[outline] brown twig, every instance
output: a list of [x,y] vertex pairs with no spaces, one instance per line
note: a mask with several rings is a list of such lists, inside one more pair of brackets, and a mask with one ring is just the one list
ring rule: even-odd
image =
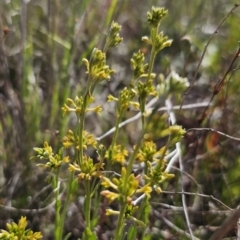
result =
[[49,209],[54,209],[55,201],[55,199],[52,203],[47,206],[43,208],[35,209],[20,209],[13,207],[7,206],[0,204],[0,209],[2,209],[1,211],[9,212],[14,213],[18,213],[26,215],[28,214],[32,214],[32,215],[36,214],[45,213],[45,212],[51,210]]
[[240,138],[237,138],[224,133],[216,130],[212,128],[191,128],[187,130],[187,132],[192,131],[209,131],[217,133],[220,135],[224,136],[228,138],[236,141],[240,141]]
[[[186,91],[185,92],[180,105],[180,110],[179,108],[178,114],[180,113],[182,106],[185,100],[186,96],[192,88],[193,87],[196,80],[197,75],[201,65],[204,57],[206,53],[208,47],[213,38],[218,32],[219,30],[231,14],[235,11],[238,6],[239,8],[239,4],[236,3],[226,16],[225,16],[216,29],[212,34],[208,40],[204,48],[199,62],[192,81],[191,81],[190,85]],[[224,74],[227,75],[228,73]]]
[[220,228],[214,233],[210,239],[211,240],[217,240],[221,239],[230,231],[234,228],[236,227],[238,220],[240,217],[240,208],[238,208],[234,213],[225,220]]
[[185,192],[181,192],[167,191],[162,191],[162,193],[169,194],[177,194],[188,195],[197,196],[205,198],[209,198],[217,202],[223,206],[227,209],[231,211],[233,210],[230,208],[225,204],[218,199],[211,195],[202,194],[198,193]]
[[215,84],[211,98],[209,102],[209,104],[204,110],[201,116],[198,121],[200,124],[204,120],[207,115],[207,112],[211,103],[214,98],[222,89],[226,81],[225,80],[228,74],[233,70],[233,66],[240,54],[240,46],[235,54],[229,66],[222,79],[220,80]]

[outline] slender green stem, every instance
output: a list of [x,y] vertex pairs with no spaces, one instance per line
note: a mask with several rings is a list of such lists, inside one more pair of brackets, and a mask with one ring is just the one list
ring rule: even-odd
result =
[[78,160],[79,166],[81,166],[83,161],[83,132],[84,128],[85,114],[85,110],[83,110],[83,112],[79,120],[79,135],[78,133],[79,139],[79,156]]
[[142,132],[139,137],[136,145],[133,152],[130,157],[127,167],[127,171],[125,180],[124,185],[124,187],[127,183],[129,175],[130,176],[132,169],[133,164],[135,159],[136,159],[137,154],[141,145],[141,144],[145,130],[144,128],[142,131]]
[[144,99],[143,109],[142,107],[141,111],[141,115],[142,113],[141,117],[142,129],[145,129],[145,117],[144,113],[145,111],[146,99]]
[[[153,28],[152,31],[151,35],[152,45],[151,53],[150,57],[150,61],[149,65],[147,81],[149,81],[151,78],[151,73],[152,73],[155,60],[156,54],[157,54],[154,46],[154,42],[157,34],[157,30],[159,30],[157,28]],[[145,127],[145,118],[143,114],[145,111],[145,102],[144,104],[144,109],[142,109],[142,116],[141,118],[143,130]],[[143,100],[146,102],[146,99]]]
[[[131,155],[127,166],[127,170],[124,181],[123,185],[126,186],[130,175],[132,170],[132,168],[134,161],[135,160],[140,147],[142,142],[143,136],[145,132],[147,124],[146,122],[145,125],[139,137],[138,138],[137,143],[132,154]],[[120,214],[117,227],[118,235],[120,231],[121,233],[124,223],[124,215],[126,208],[126,203],[124,203],[121,207]],[[148,122],[150,122],[153,115],[156,110],[154,111],[153,111],[148,120]],[[117,232],[116,235],[115,240],[118,240],[117,236]],[[123,221],[122,219],[123,217]]]
[[122,235],[123,228],[124,226],[124,221],[126,208],[127,206],[127,205],[125,200],[121,205],[120,212],[119,216],[116,230],[114,240],[120,240],[120,238]]
[[147,81],[151,80],[150,79],[151,74],[152,72],[155,59],[157,53],[156,52],[154,45],[155,40],[157,33],[158,28],[157,30],[157,28],[153,28],[151,34],[152,47],[151,51],[150,60],[148,72],[148,76]]
[[144,128],[145,122],[145,118],[142,113],[141,120],[142,124],[142,128]]
[[159,170],[159,171],[162,169],[160,169],[162,166],[162,161],[164,160],[165,154],[166,154],[168,149],[170,145],[170,141],[171,135],[169,135],[167,143],[165,146],[165,147],[160,159],[159,160],[157,165],[156,166],[156,171]]
[[119,125],[122,119],[123,113],[124,112],[121,112],[118,117],[117,120],[115,127],[115,129],[111,145],[112,149],[116,143],[119,130]]
[[148,77],[147,81],[151,80],[150,79],[151,74],[153,69],[154,61],[155,61],[156,53],[154,47],[153,47],[151,51],[150,61],[149,66]]
[[[78,120],[78,125],[79,133],[78,131],[79,141],[79,155],[78,162],[80,167],[82,165],[83,157],[83,134],[85,121],[85,117],[87,105],[88,89],[90,88],[90,84],[88,83],[87,87],[87,88],[84,95],[83,101],[82,112],[80,118]],[[87,81],[90,82],[90,79]]]
[[91,229],[91,220],[90,216],[91,208],[91,194],[90,181],[86,180],[85,181],[85,188],[86,192],[85,203],[85,207],[84,212],[85,210],[85,215],[86,227],[90,229]]
[[61,207],[61,202],[59,198],[59,195],[60,187],[58,186],[59,182],[59,170],[58,168],[55,177],[53,179],[53,185],[55,196],[55,234],[54,232],[55,238],[56,240],[60,240],[62,239],[61,232],[61,213],[60,215]]
[[105,27],[108,26],[109,26],[111,20],[114,12],[114,10],[118,1],[116,0],[112,0],[111,2],[110,9],[109,7],[108,11],[104,25]]
[[148,226],[148,222],[149,212],[150,211],[146,210],[149,206],[149,202],[147,198],[145,197],[142,201],[139,208],[138,213],[139,211],[139,215],[138,219],[142,220],[145,224],[145,227],[142,227],[141,232],[141,239],[143,240],[145,238],[146,226]]
[[[126,196],[124,196],[122,201],[121,202],[120,214],[119,215],[117,226],[114,240],[119,240],[122,233],[122,232],[124,225],[125,212],[127,207],[127,203]],[[127,166],[127,172],[125,177],[123,181],[124,181],[123,186],[126,186],[130,175],[131,174],[132,166],[133,164],[139,149],[141,145],[141,141],[143,136],[144,130],[143,130],[141,135],[139,136],[137,144],[135,147],[133,152],[130,158],[129,162]]]
[[63,211],[62,209],[61,218],[60,227],[61,235],[59,236],[63,236],[63,232],[64,224],[65,219],[68,206],[69,206],[70,198],[70,197],[72,193],[72,185],[74,177],[74,173],[72,171],[70,174],[70,177],[68,181],[67,192],[66,200],[64,204]]
[[115,129],[113,137],[110,148],[109,147],[110,152],[109,157],[109,163],[107,167],[107,170],[111,169],[112,163],[112,152],[116,143],[119,130],[119,125],[121,121],[123,113],[124,112],[121,112],[118,117],[117,120],[116,124],[115,125]]
[[[122,196],[123,200],[121,202],[120,212],[119,216],[114,240],[119,240],[122,233],[123,227],[124,227],[125,213],[127,206],[126,195]],[[123,185],[126,186],[128,181],[128,179],[131,173],[132,167],[133,164],[139,149],[141,144],[141,142],[143,135],[144,130],[139,138],[136,146],[130,158],[129,162],[127,166],[127,172],[125,177],[123,181],[124,181]],[[119,116],[116,126],[120,125],[119,124],[121,119]],[[117,128],[116,129],[117,131]]]

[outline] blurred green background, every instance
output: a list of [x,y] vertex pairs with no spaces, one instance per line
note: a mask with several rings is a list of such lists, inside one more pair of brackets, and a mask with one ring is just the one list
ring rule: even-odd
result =
[[[106,103],[107,94],[115,94],[131,80],[131,72],[129,61],[133,53],[140,49],[149,56],[149,48],[141,42],[141,37],[149,34],[149,27],[147,23],[147,12],[154,6],[161,6],[169,10],[168,16],[163,20],[161,28],[173,41],[173,45],[158,55],[154,71],[167,76],[172,70],[192,81],[205,46],[208,40],[233,7],[236,1],[212,0],[150,1],[132,0],[70,0],[2,0],[0,4],[0,170],[0,203],[4,205],[28,209],[44,207],[46,204],[45,200],[51,189],[41,196],[37,195],[47,184],[44,180],[47,174],[40,170],[29,160],[33,154],[33,147],[41,147],[44,141],[49,141],[53,149],[58,149],[69,125],[74,126],[75,118],[62,118],[61,108],[67,97],[73,97],[81,94],[86,82],[85,68],[81,61],[83,57],[89,58],[91,52],[94,47],[102,48],[105,37],[112,20],[116,21],[122,25],[121,35],[124,39],[122,44],[108,53],[108,63],[116,72],[111,81],[98,87],[96,97],[98,103],[103,105],[104,112],[102,118],[88,116],[86,127],[96,136],[100,136],[114,125],[114,109]],[[214,196],[232,208],[239,204],[240,169],[239,145],[237,141],[229,140],[222,136],[207,132],[200,132],[184,138],[183,143],[185,169],[198,182],[197,186],[187,179],[186,186],[187,191],[197,192],[201,187],[201,192]],[[185,99],[184,104],[206,102],[210,100],[215,85],[225,74],[239,46],[240,34],[239,28],[240,18],[240,8],[236,8],[210,42],[197,76],[195,84]],[[239,105],[240,95],[238,61],[236,61],[231,72],[227,77],[223,89],[213,100],[206,117],[200,126],[198,121],[204,109],[182,110],[178,116],[178,120],[186,129],[192,127],[209,127],[238,137],[240,114]],[[198,218],[190,217],[196,228],[205,227],[207,237],[213,232],[207,229],[206,225],[219,226],[224,216],[210,213],[211,209],[226,210],[212,200],[206,199],[196,208],[199,214]],[[37,216],[29,214],[31,228],[44,230],[45,239],[52,239],[51,229],[54,215],[47,211]],[[73,216],[69,216],[65,230],[73,232],[73,240],[81,235],[81,216],[73,223]],[[21,213],[9,211],[0,207],[0,228],[4,228],[6,222],[10,219],[18,219]],[[180,195],[163,195],[157,201],[181,206]],[[164,211],[177,226],[185,229],[183,213],[179,213],[173,218],[173,210]],[[180,179],[177,172],[175,180],[162,188],[165,190],[179,190]],[[126,127],[123,141],[134,143],[134,131]],[[168,229],[174,237],[174,231],[160,221],[156,227],[161,231]],[[188,205],[193,206],[196,201],[195,197],[189,197]],[[174,104],[180,104],[182,98],[176,97]],[[79,208],[77,199],[73,207]],[[212,150],[221,143],[216,152]],[[111,138],[103,140],[109,142]],[[72,210],[74,215],[77,210]]]

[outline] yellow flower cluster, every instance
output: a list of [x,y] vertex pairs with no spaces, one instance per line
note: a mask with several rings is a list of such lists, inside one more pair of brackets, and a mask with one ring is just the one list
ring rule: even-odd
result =
[[7,223],[7,231],[5,230],[1,230],[0,237],[0,239],[7,240],[19,240],[17,239],[26,240],[37,240],[42,239],[42,235],[41,232],[33,232],[32,230],[28,229],[26,229],[28,223],[26,217],[21,217],[21,218],[18,223],[19,224],[14,223],[14,222],[10,224],[11,223]]

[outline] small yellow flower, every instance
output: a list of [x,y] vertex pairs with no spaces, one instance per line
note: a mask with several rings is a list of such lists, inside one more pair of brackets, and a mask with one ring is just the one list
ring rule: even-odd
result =
[[162,190],[158,185],[155,189],[155,190],[158,194],[162,193]]
[[77,164],[69,164],[69,168],[68,168],[70,172],[79,171],[80,171],[80,169]]
[[128,151],[121,145],[116,145],[112,148],[114,149],[109,149],[106,153],[106,158],[112,161],[113,162],[117,163],[117,162],[122,164],[122,165],[126,162],[126,158],[128,155]]
[[96,164],[93,163],[93,159],[84,155],[83,158],[83,160],[80,167],[80,174],[78,176],[79,179],[91,180],[93,178],[91,177],[97,176],[97,177],[101,176],[101,174],[100,170],[103,166],[103,164],[96,163]]
[[110,187],[116,190],[118,189],[118,186],[112,182],[109,178],[103,176],[103,177],[100,178],[102,179],[101,186],[102,184],[105,188],[109,188]]
[[106,191],[102,191],[101,194],[102,195],[105,197],[111,202],[118,198],[119,198],[120,194],[112,192],[108,190],[104,190]]
[[169,135],[170,137],[170,142],[172,145],[180,141],[183,136],[186,132],[185,129],[181,128],[183,127],[178,125],[173,125],[168,128],[162,131],[161,136],[163,137]]
[[108,96],[108,102],[114,101],[118,101],[118,98],[113,97],[115,96],[109,95]]
[[28,223],[26,217],[24,217],[22,216],[19,221],[18,224],[14,223],[14,222],[10,224],[11,223],[7,223],[6,226],[8,231],[2,230],[1,231],[0,235],[0,239],[11,239],[15,240],[20,239],[26,239],[35,240],[42,239],[42,234],[39,232],[35,232],[35,233],[31,230],[30,229],[26,229]]
[[119,211],[115,211],[111,209],[107,209],[106,212],[107,217],[108,216],[113,215],[118,215],[121,213]]
[[160,22],[164,16],[169,12],[163,8],[157,7],[152,7],[152,11],[147,13],[148,21],[151,27],[156,28],[159,26]]
[[143,193],[149,198],[150,198],[150,194],[152,191],[152,186],[151,188],[150,183],[149,183],[145,185],[136,191],[138,193]]
[[139,162],[150,161],[150,162],[154,161],[154,156],[157,152],[156,145],[153,141],[145,141],[140,149],[138,155],[137,153],[137,158]]
[[[75,136],[71,130],[69,130],[66,136],[63,137],[63,145],[65,148],[69,148],[69,147],[73,146],[77,149],[79,149],[79,136]],[[96,148],[97,142],[94,137],[93,134],[88,133],[87,131],[83,131],[83,148],[86,149],[87,149],[88,146],[92,146],[92,147]]]

